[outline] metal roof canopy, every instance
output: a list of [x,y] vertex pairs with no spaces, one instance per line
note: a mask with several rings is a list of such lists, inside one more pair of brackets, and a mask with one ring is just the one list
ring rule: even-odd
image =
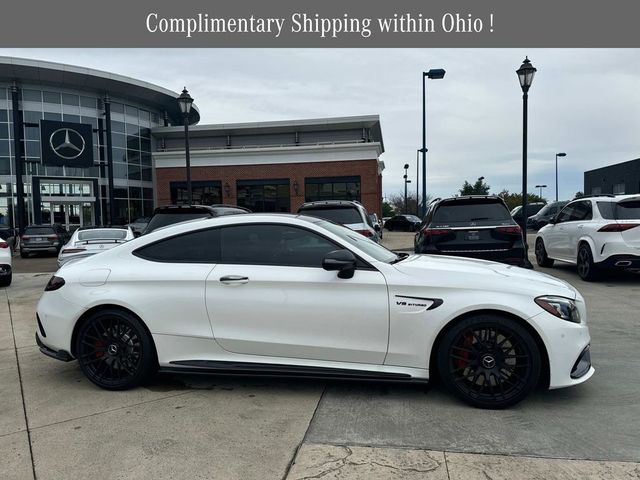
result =
[[[177,101],[178,94],[162,87],[146,82],[120,75],[93,69],[45,61],[12,57],[0,56],[0,79],[19,83],[32,83],[88,91],[101,96],[107,93],[112,97],[127,100],[154,108],[162,112],[167,111],[172,122],[181,125],[183,121]],[[189,115],[189,124],[196,124],[200,119],[200,113],[194,104]]]

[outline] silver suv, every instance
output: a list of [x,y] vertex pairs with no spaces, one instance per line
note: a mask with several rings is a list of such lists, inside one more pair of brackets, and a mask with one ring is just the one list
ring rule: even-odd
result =
[[319,201],[304,203],[299,209],[297,213],[325,219],[341,224],[353,230],[378,243],[381,241],[380,228],[378,224],[374,225],[369,214],[362,204],[355,201],[333,200]]

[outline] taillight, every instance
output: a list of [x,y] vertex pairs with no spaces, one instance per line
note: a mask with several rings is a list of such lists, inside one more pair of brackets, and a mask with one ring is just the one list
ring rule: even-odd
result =
[[521,235],[522,231],[520,227],[516,225],[517,226],[506,226],[496,227],[495,230],[496,232],[508,234],[513,235]]
[[446,235],[452,232],[452,230],[450,229],[427,228],[426,228],[422,230],[422,234],[425,236],[439,236]]
[[26,235],[22,235],[21,239],[24,240],[29,240],[30,238],[30,236]]
[[54,275],[51,278],[45,287],[44,291],[53,291],[57,290],[62,287],[65,283],[65,281],[62,277],[58,277]]
[[631,223],[621,224],[615,223],[617,224],[608,224],[600,228],[597,232],[621,232],[640,226],[640,224],[636,223]]
[[374,235],[372,231],[368,230],[364,229],[366,230],[354,230],[357,232],[365,236],[366,237],[370,238]]
[[0,241],[0,248],[8,248],[9,246],[9,244],[8,243],[4,241]]
[[84,248],[70,248],[68,249],[63,249],[61,253],[63,254],[67,254],[83,252],[87,250]]
[[48,235],[46,238],[50,240],[57,240],[58,238],[58,236],[54,234],[52,235]]

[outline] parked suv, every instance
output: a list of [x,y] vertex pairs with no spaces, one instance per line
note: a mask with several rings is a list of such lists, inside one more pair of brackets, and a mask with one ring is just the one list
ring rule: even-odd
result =
[[354,201],[330,200],[325,201],[306,202],[299,208],[297,213],[321,218],[341,224],[379,243],[381,238],[379,225],[374,225],[367,211],[361,203]]
[[[542,202],[536,202],[532,203],[527,203],[527,217],[537,214],[546,204]],[[519,205],[511,210],[511,215],[518,225],[522,225],[522,207],[523,206]]]
[[57,255],[62,247],[69,239],[70,235],[66,229],[60,225],[55,224],[53,225],[31,225],[26,228],[20,242],[20,254],[23,259],[34,253],[49,253]]
[[415,253],[450,255],[477,258],[522,266],[526,265],[523,238],[521,229],[513,219],[503,199],[493,196],[466,196],[434,200],[429,206],[421,226],[415,237]]
[[228,215],[251,213],[249,209],[237,206],[220,204],[208,206],[198,205],[174,205],[159,207],[155,209],[153,214],[142,234],[147,234],[159,228],[186,221],[195,219]]
[[596,280],[604,269],[640,270],[640,195],[608,195],[577,199],[567,204],[553,220],[538,232],[535,245],[536,260],[539,266],[551,267],[556,260],[577,265],[578,276],[587,281]]
[[385,222],[384,227],[389,231],[401,231],[412,232],[417,230],[421,224],[420,218],[414,215],[396,215]]
[[569,201],[558,201],[546,204],[538,213],[530,215],[527,221],[527,227],[532,229],[537,230],[548,224],[551,219],[555,217],[558,213]]

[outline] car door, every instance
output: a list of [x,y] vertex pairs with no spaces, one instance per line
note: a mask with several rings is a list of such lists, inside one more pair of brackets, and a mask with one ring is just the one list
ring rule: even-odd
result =
[[582,200],[584,201],[575,202],[573,211],[565,226],[566,232],[566,242],[563,246],[564,249],[562,253],[564,257],[573,261],[576,261],[577,257],[577,249],[579,240],[583,235],[586,227],[593,217],[591,200]]
[[343,248],[324,237],[305,228],[283,224],[249,224],[221,228],[221,261],[210,273],[206,283],[206,303],[215,339],[223,349],[240,354],[374,364],[382,364],[387,351],[389,320],[389,308],[386,282],[380,272],[363,264],[350,279],[339,279],[335,271],[325,271],[320,264],[326,253]]
[[563,258],[563,247],[566,242],[565,236],[566,232],[565,226],[573,211],[573,204],[569,204],[562,209],[556,218],[554,223],[549,226],[544,235],[544,241],[548,256],[557,259]]

